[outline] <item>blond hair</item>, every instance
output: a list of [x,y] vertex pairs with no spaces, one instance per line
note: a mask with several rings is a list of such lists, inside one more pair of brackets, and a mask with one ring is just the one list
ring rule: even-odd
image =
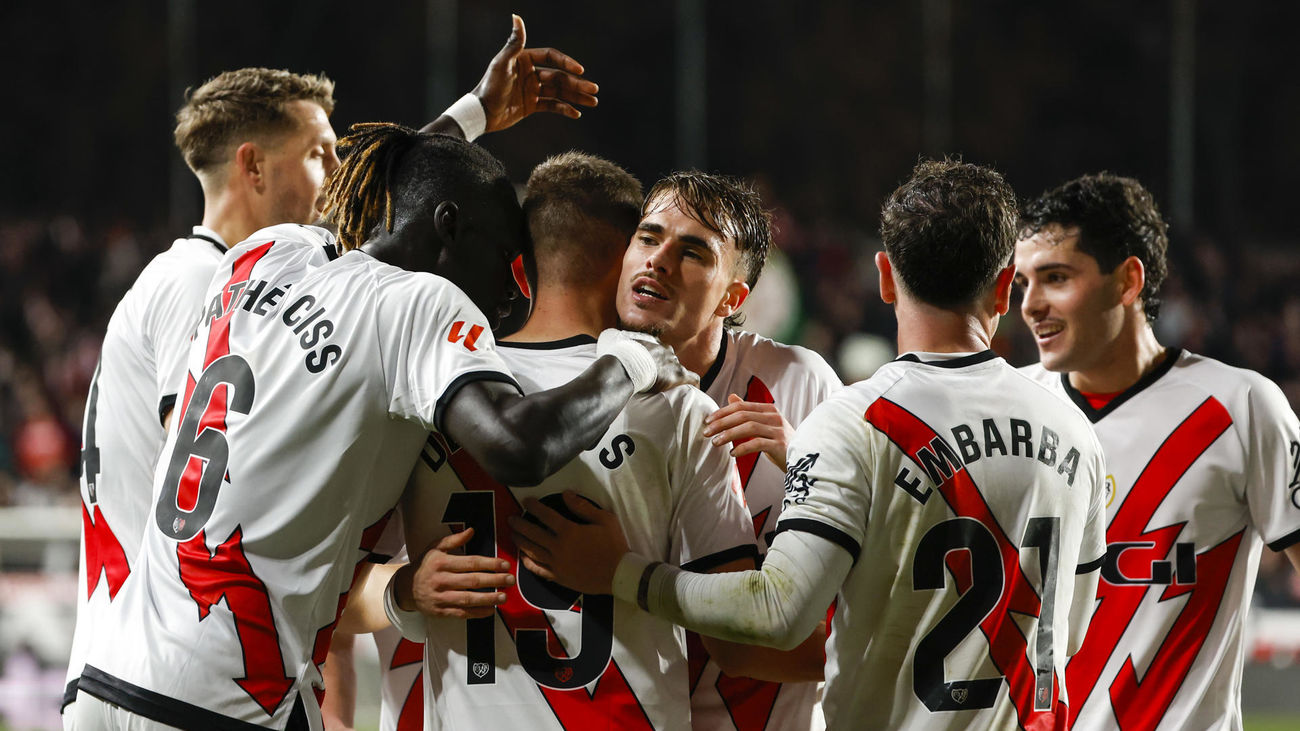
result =
[[282,70],[262,68],[245,68],[222,73],[195,89],[187,90],[185,103],[176,114],[175,142],[188,166],[196,173],[206,172],[229,159],[231,148],[251,138],[279,134],[293,129],[294,121],[285,108],[288,102],[304,100],[318,104],[328,116],[334,109],[333,81],[323,75],[301,75]]

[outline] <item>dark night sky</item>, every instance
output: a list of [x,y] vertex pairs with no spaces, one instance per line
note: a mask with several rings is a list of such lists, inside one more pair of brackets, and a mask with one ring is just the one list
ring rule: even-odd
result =
[[[1105,169],[1141,178],[1163,203],[1169,193],[1170,3],[1113,1],[1060,4],[957,0],[952,2],[952,140],[945,149],[925,149],[923,139],[923,21],[920,1],[707,2],[707,169],[763,177],[784,207],[806,220],[834,219],[874,231],[880,203],[921,154],[961,153],[967,160],[999,167],[1022,195],[1032,195],[1070,176]],[[181,101],[169,82],[166,0],[124,0],[98,4],[21,0],[0,6],[0,59],[7,71],[0,215],[68,213],[99,223],[123,219],[143,226],[167,221],[172,114]],[[457,86],[468,91],[508,32],[511,10],[526,17],[531,45],[553,45],[580,59],[602,87],[601,106],[579,122],[537,118],[485,142],[521,181],[533,164],[552,152],[574,147],[609,156],[648,181],[674,167],[675,70],[674,3],[557,2],[478,0],[459,4]],[[1245,0],[1230,3],[1201,1],[1196,8],[1196,214],[1199,227],[1219,236],[1262,241],[1292,241],[1292,172],[1300,163],[1295,121],[1300,115],[1300,86],[1291,42],[1300,4]],[[422,124],[429,108],[425,2],[274,2],[197,0],[191,86],[226,68],[257,64],[328,73],[337,81],[336,130],[367,119]],[[185,180],[195,206],[198,184]]]

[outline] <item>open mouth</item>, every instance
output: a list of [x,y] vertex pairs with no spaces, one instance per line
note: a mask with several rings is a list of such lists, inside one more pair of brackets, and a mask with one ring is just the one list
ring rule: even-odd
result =
[[1049,323],[1041,323],[1034,326],[1033,331],[1037,340],[1042,341],[1048,340],[1064,331],[1064,324],[1057,322],[1051,322]]
[[655,280],[645,277],[634,280],[632,288],[633,293],[645,297],[650,297],[662,301],[666,301],[669,297],[662,287]]

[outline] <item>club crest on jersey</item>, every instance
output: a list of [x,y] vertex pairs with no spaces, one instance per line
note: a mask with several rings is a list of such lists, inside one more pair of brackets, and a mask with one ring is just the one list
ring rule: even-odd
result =
[[554,673],[556,679],[562,683],[567,683],[572,679],[574,672],[572,667],[564,667],[556,670]]
[[967,688],[953,688],[951,691],[951,696],[954,701],[959,704],[964,704],[968,698],[969,692]]
[[472,325],[466,330],[467,323],[464,321],[455,321],[449,330],[447,340],[452,343],[462,342],[465,348],[472,352],[476,351],[476,341],[486,329],[481,325]]
[[819,457],[819,453],[811,453],[804,456],[788,467],[784,483],[785,495],[783,502],[783,507],[788,507],[795,504],[803,504],[808,496],[810,489],[816,482],[816,478],[810,478],[807,473],[816,463]]
[[1116,482],[1113,475],[1107,474],[1105,481],[1104,491],[1105,503],[1105,507],[1109,508],[1114,500],[1116,492]]
[[472,666],[472,671],[476,677],[481,678],[485,677],[489,670],[489,664],[485,662],[475,662]]
[[180,517],[176,517],[173,522],[173,533],[179,534],[183,529],[186,523],[185,519]]

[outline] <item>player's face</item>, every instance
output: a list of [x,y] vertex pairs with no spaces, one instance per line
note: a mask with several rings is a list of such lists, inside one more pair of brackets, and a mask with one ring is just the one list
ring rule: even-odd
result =
[[268,220],[262,223],[269,225],[280,223],[312,223],[320,219],[321,190],[326,177],[340,165],[335,149],[336,137],[324,110],[316,103],[304,100],[295,100],[286,105],[287,112],[296,122],[294,129],[276,139],[267,149],[266,183],[269,201]]
[[744,281],[738,278],[739,250],[733,238],[712,230],[683,211],[674,196],[666,193],[651,202],[625,253],[617,298],[617,309],[623,327],[657,334],[668,345],[679,347],[701,333],[714,319],[726,315],[719,313],[733,284]]
[[516,203],[485,200],[469,208],[462,208],[464,235],[442,251],[435,272],[456,284],[489,319],[495,329],[510,312],[514,301],[519,296],[510,262],[520,255],[527,243],[522,214]]
[[1039,351],[1041,364],[1048,370],[1059,372],[1088,372],[1107,365],[1123,327],[1124,309],[1121,299],[1123,284],[1118,273],[1102,273],[1095,257],[1077,250],[1078,230],[1053,224],[1031,237],[1018,241],[1015,256],[1016,273],[1015,282],[1022,295],[1021,315],[1033,334]]

